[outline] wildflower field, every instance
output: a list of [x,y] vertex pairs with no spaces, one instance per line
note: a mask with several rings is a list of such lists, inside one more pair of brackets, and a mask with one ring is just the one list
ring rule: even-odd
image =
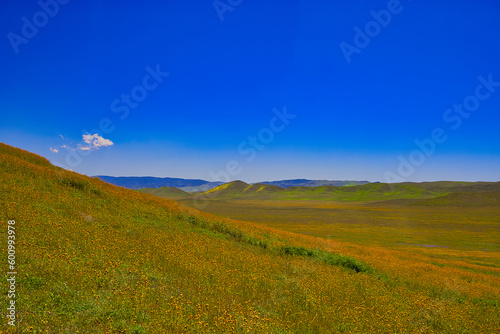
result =
[[[277,229],[257,223],[234,220],[198,211],[169,200],[110,185],[102,181],[55,167],[42,157],[0,143],[0,219],[4,233],[0,243],[5,278],[7,277],[8,221],[16,221],[16,326],[9,325],[6,317],[0,324],[0,331],[8,333],[500,333],[500,265],[493,260],[484,263],[457,257],[439,256],[359,241],[352,243],[344,238],[321,238]],[[3,314],[7,314],[9,299],[7,295],[8,283],[4,281]],[[498,259],[498,249],[488,256]]]

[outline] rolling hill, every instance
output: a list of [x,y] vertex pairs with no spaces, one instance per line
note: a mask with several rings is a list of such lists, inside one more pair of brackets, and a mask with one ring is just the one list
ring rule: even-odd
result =
[[[169,199],[180,199],[194,196],[203,199],[221,200],[240,199],[271,200],[323,200],[347,202],[364,201],[415,200],[429,200],[417,203],[414,205],[439,205],[431,199],[449,195],[448,202],[454,197],[450,195],[455,192],[476,193],[500,191],[500,182],[437,182],[389,184],[381,183],[370,183],[362,185],[357,185],[337,187],[331,185],[312,187],[301,186],[284,188],[263,183],[249,184],[242,181],[233,181],[216,187],[204,192],[192,194],[170,188],[163,190],[156,190],[152,188],[141,189],[140,191],[149,193]],[[463,194],[458,197],[464,198],[462,202],[457,199],[458,203],[465,203],[468,195]],[[470,195],[470,200],[484,198],[479,195]],[[495,203],[493,198],[483,203]]]
[[235,199],[286,200],[306,200],[304,199],[343,201],[368,201],[398,199],[421,199],[435,197],[443,194],[438,192],[432,192],[424,188],[414,184],[398,184],[392,185],[380,183],[371,183],[363,185],[338,187],[330,185],[314,187],[304,187],[306,186],[283,188],[274,185],[258,184],[251,185],[241,181],[235,181],[214,188],[209,191],[196,195],[210,199]]
[[[373,333],[431,332],[454,333],[461,332],[492,333],[499,328],[500,286],[499,269],[435,259],[421,255],[337,242],[278,230],[251,223],[221,218],[182,206],[175,202],[124,188],[53,166],[45,158],[0,143],[0,217],[7,235],[7,224],[15,227],[15,240],[8,247],[7,238],[0,244],[0,250],[6,256],[8,249],[15,248],[16,296],[2,298],[5,309],[10,297],[15,299],[16,327],[10,327],[5,319],[0,325],[1,332],[72,333]],[[217,191],[240,192],[247,188],[244,183],[235,183]],[[251,192],[263,191],[258,186]]]
[[273,185],[278,186],[282,188],[297,187],[314,187],[330,185],[339,187],[344,186],[357,185],[361,185],[371,183],[368,181],[349,181],[327,180],[319,180],[297,179],[291,179],[293,180],[270,181],[259,182],[266,185]]
[[283,191],[283,188],[278,186],[265,184],[263,183],[257,183],[248,186],[241,192],[251,194],[255,193],[260,194],[267,194],[279,192]]
[[421,183],[401,183],[397,184],[375,183],[370,183],[362,185],[346,186],[338,187],[329,185],[314,187],[304,187],[306,186],[283,188],[272,185],[260,184],[255,184],[251,185],[241,181],[235,181],[212,189],[209,191],[195,195],[210,199],[245,199],[274,200],[326,200],[347,202],[350,201],[378,201],[408,199],[429,199],[450,194],[451,192],[460,191],[477,193],[493,189],[500,189],[500,182],[495,183],[491,182],[481,182],[475,183],[471,182],[455,183],[442,182],[419,184]]
[[412,205],[429,206],[448,206],[473,207],[496,206],[500,206],[500,191],[458,191],[446,195],[428,199],[421,200],[412,204]]
[[414,183],[406,182],[400,184],[407,185],[416,185],[429,191],[434,192],[442,193],[461,192],[471,192],[494,191],[500,191],[500,182],[466,182],[444,181],[438,181],[436,182],[430,182]]

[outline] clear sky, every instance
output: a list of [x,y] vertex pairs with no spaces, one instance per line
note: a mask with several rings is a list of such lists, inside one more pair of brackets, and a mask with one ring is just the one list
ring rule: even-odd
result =
[[2,1],[0,5],[0,141],[40,154],[55,164],[89,175],[182,177],[212,180],[240,179],[249,182],[295,178],[385,181],[431,181],[435,180],[500,181],[500,3],[495,0],[417,0],[299,1],[295,0],[113,1],[42,0],[38,1]]

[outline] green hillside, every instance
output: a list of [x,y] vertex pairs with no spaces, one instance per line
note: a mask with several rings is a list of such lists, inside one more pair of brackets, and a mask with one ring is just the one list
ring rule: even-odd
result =
[[467,207],[500,206],[500,191],[481,191],[483,192],[473,191],[465,192],[455,192],[447,195],[429,199],[421,200],[411,204],[413,205],[428,206],[454,206]]
[[250,185],[242,181],[235,181],[227,183],[214,188],[203,193],[204,194],[211,197],[232,197],[237,196],[242,193],[245,189],[249,187]]
[[152,194],[153,195],[170,199],[178,199],[191,197],[192,195],[180,189],[173,187],[161,187],[159,188],[148,188],[138,189],[137,191],[144,193]]
[[256,184],[250,185],[243,190],[242,193],[249,194],[255,194],[253,193],[262,194],[268,194],[273,193],[280,192],[284,190],[285,189],[274,185],[268,185],[260,183]]
[[406,185],[417,185],[432,192],[448,193],[455,192],[469,192],[492,191],[500,191],[500,182],[465,182],[443,181],[436,182],[409,183],[400,183]]

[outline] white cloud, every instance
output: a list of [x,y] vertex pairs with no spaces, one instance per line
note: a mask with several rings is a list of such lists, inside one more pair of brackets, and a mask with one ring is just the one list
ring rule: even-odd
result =
[[[96,133],[92,134],[87,133],[82,136],[82,142],[76,145],[77,146],[65,144],[57,148],[50,147],[50,151],[54,153],[58,153],[62,147],[62,149],[76,151],[78,150],[83,151],[91,151],[98,150],[102,147],[108,147],[114,145],[114,144],[111,140],[103,138],[103,137]],[[64,138],[63,135],[58,135],[63,139],[67,140],[67,138]]]
[[79,149],[83,151],[90,150],[97,150],[102,147],[106,147],[114,145],[114,144],[111,140],[103,138],[96,133],[97,134],[90,135],[92,134],[87,134],[83,135],[83,141],[88,145],[79,145],[78,148]]
[[63,139],[64,139],[64,136],[61,134],[58,135]]

